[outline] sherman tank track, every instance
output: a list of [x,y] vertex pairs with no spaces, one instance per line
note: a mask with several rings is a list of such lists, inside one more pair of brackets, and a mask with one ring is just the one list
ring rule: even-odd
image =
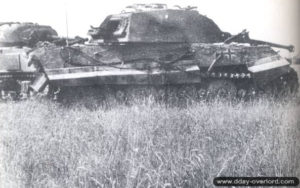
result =
[[36,74],[31,72],[17,72],[12,73],[8,72],[3,72],[1,73],[0,74],[0,99],[5,100],[15,100],[20,99],[28,96],[26,96],[29,90],[29,86],[31,82],[36,76]]

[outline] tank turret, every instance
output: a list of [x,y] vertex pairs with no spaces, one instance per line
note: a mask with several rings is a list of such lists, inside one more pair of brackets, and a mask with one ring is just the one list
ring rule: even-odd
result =
[[222,32],[216,24],[210,19],[193,10],[173,9],[163,9],[157,9],[145,11],[141,11],[117,14],[118,15],[109,15],[99,27],[92,27],[88,33],[92,37],[93,41],[98,42],[102,40],[106,42],[134,42],[141,43],[139,42],[148,43],[158,42],[175,43],[182,43],[186,42],[191,43],[208,43],[223,42],[226,33]]
[[4,23],[0,23],[0,46],[9,47],[16,46],[21,47],[25,46],[30,47],[34,47],[37,42],[42,41],[50,41],[52,40],[52,36],[57,36],[57,32],[49,26],[40,25],[31,23],[8,22],[7,22],[2,22]]

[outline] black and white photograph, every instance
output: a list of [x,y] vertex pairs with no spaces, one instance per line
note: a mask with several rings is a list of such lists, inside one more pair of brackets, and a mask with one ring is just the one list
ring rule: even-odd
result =
[[300,175],[300,102],[299,84],[300,76],[300,0],[140,0],[112,0],[108,1],[92,0],[2,0],[0,4],[0,188],[195,188],[228,187],[298,187]]

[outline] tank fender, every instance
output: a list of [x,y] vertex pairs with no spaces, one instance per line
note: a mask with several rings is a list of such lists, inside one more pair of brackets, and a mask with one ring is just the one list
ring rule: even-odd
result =
[[291,66],[290,68],[290,63],[284,58],[278,55],[275,56],[267,57],[260,59],[250,66],[248,67],[248,71],[252,74],[254,79],[256,83],[262,87],[267,83],[286,74],[290,72]]
[[34,91],[36,92],[40,92],[43,91],[49,82],[49,80],[44,68],[39,59],[36,55],[32,54],[30,54],[28,62],[28,66],[29,66],[33,65],[36,69],[36,71],[37,73],[35,78],[29,87]]
[[47,85],[49,81],[49,80],[46,74],[44,73],[39,73],[41,74],[37,75],[33,82],[31,83],[30,87],[33,91],[38,92],[40,92],[44,90]]
[[248,70],[253,73],[256,73],[270,70],[275,69],[280,67],[289,66],[290,64],[287,60],[283,58],[278,55],[275,56],[267,57],[260,59],[253,64],[252,66],[248,67]]

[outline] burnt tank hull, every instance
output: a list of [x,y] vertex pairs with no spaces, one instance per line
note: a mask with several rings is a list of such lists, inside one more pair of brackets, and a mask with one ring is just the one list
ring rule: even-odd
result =
[[141,11],[108,16],[100,26],[89,31],[92,38],[89,43],[69,46],[44,45],[34,50],[31,54],[31,63],[40,68],[39,75],[32,84],[31,88],[36,91],[42,91],[48,85],[58,88],[89,86],[104,86],[116,88],[150,86],[159,88],[173,86],[178,89],[190,86],[199,93],[230,96],[237,97],[262,92],[274,92],[278,93],[282,91],[292,93],[297,92],[298,86],[297,75],[287,60],[279,55],[271,47],[280,47],[292,51],[293,46],[286,46],[250,39],[246,30],[236,36],[221,31],[213,21],[193,10],[168,10]]
[[[148,86],[159,87],[172,85],[176,86],[188,85],[195,86],[197,90],[207,90],[210,84],[218,80],[225,80],[231,82],[235,85],[237,92],[241,90],[245,93],[263,91],[268,84],[277,79],[284,77],[293,71],[288,61],[280,56],[268,46],[262,46],[256,47],[250,46],[215,44],[192,44],[188,49],[186,45],[165,44],[165,46],[160,44],[142,45],[148,49],[147,54],[129,55],[121,53],[130,51],[135,52],[139,45],[134,47],[130,44],[131,50],[126,44],[119,46],[120,53],[116,53],[117,46],[80,46],[59,48],[55,50],[51,50],[52,54],[47,53],[53,57],[56,56],[55,60],[44,64],[44,69],[41,78],[44,82],[37,84],[31,86],[37,91],[45,84],[49,83],[56,87],[106,86],[123,88],[125,86]],[[159,48],[168,46],[169,51],[155,51]],[[106,56],[95,54],[100,48]],[[291,89],[296,91],[298,86],[295,82]],[[42,54],[38,54],[44,58],[47,57],[43,53],[49,51],[44,49]],[[176,54],[174,49],[179,50]],[[64,55],[69,53],[69,57]],[[110,53],[107,53],[107,48]]]

